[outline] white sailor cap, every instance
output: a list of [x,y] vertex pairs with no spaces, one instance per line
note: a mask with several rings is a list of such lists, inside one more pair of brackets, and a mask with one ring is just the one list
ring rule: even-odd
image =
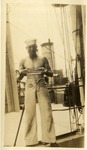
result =
[[34,39],[32,40],[26,40],[25,42],[26,46],[29,46],[36,45],[36,41],[38,40]]

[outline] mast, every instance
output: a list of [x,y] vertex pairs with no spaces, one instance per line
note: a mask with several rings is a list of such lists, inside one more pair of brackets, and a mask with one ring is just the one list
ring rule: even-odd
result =
[[15,111],[19,111],[19,101],[18,96],[17,85],[15,72],[15,68],[13,54],[11,42],[11,38],[10,29],[9,20],[8,3],[6,9],[7,14],[6,19],[6,99],[7,107],[6,105],[7,109],[7,112]]
[[[78,82],[78,85],[80,85],[80,84],[84,86],[81,88],[79,88],[80,92],[81,100],[82,105],[84,105],[85,89],[85,79],[84,81],[85,75],[84,77],[83,72],[85,68],[85,64],[84,49],[84,44],[83,40],[84,42],[83,33],[83,29],[82,16],[82,12],[81,7],[83,6],[78,5],[80,6],[75,6],[75,8],[74,8],[76,12],[75,14],[76,15],[72,17],[73,27],[75,28],[73,32],[75,39],[74,37],[76,52],[76,66],[77,64],[76,69],[76,74],[78,74],[78,81],[80,78],[80,82]],[[76,21],[74,21],[75,19],[76,17]]]
[[[75,76],[75,83],[77,87],[75,92],[77,93],[75,95],[76,101],[77,106],[84,106],[85,104],[85,82],[84,77],[85,79],[85,74],[83,74],[83,70],[85,69],[85,58],[84,51],[85,53],[84,46],[83,30],[82,14],[82,8],[80,7],[83,7],[79,5],[77,6],[72,7],[71,16],[72,14],[72,28],[74,29],[72,33],[74,34],[74,38],[76,53],[76,61]],[[81,127],[82,125],[84,129],[84,124],[85,118],[84,120],[85,114],[84,116],[85,112],[85,109],[83,109],[82,119],[83,117],[83,119],[81,123]],[[74,12],[75,12],[74,14],[73,16],[73,13]],[[84,27],[85,29],[85,24]],[[82,85],[81,87],[79,86]]]
[[79,42],[79,46],[77,43],[76,46],[79,52],[76,53],[79,53],[80,57],[80,69],[79,67],[80,71],[80,72],[83,83],[84,93],[85,91],[85,78],[84,74],[85,64],[85,60],[84,53],[85,55],[84,48],[83,33],[83,29],[82,14],[82,8],[81,7],[83,6],[76,6],[76,17],[77,19],[76,23],[77,29],[79,29],[77,33],[77,39],[78,37],[77,41],[78,40],[77,42]]

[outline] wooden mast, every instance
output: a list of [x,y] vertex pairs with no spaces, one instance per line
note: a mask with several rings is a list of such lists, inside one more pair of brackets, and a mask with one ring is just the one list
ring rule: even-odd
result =
[[[77,39],[76,47],[78,51],[77,53],[80,55],[80,69],[79,67],[81,75],[81,77],[83,82],[83,86],[85,89],[85,78],[83,73],[85,68],[85,61],[84,52],[84,48],[83,33],[83,26],[82,17],[82,13],[81,6],[76,6],[76,17],[77,19],[76,24],[78,31],[76,35]],[[79,41],[79,46],[78,44]]]
[[16,79],[15,68],[13,56],[11,41],[11,36],[10,31],[9,20],[8,9],[8,5],[7,3],[7,9],[6,7],[7,11],[6,9],[7,13],[7,14],[6,18],[7,16],[6,20],[7,18],[6,23],[6,93],[5,91],[6,95],[6,97],[7,107],[6,105],[7,109],[6,107],[7,112],[18,111],[19,111],[19,101],[18,97],[17,84]]
[[76,6],[76,51],[78,59],[77,62],[77,66],[78,78],[80,78],[80,83],[79,84],[83,85],[83,88],[80,88],[81,102],[83,106],[84,104],[84,100],[85,94],[84,96],[85,92],[85,83],[84,79],[83,70],[85,67],[84,51],[84,46],[83,42],[84,44],[83,39],[83,30],[82,15],[81,6]]

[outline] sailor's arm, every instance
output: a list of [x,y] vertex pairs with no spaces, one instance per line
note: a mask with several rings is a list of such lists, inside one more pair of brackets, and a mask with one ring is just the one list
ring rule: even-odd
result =
[[20,81],[18,80],[22,80],[23,77],[26,76],[26,70],[24,66],[24,59],[23,59],[20,61],[19,68],[20,75],[17,80]]
[[23,71],[23,74],[25,69],[24,64],[24,59],[22,59],[19,64],[19,70],[21,74]]
[[48,61],[46,57],[44,57],[43,59],[44,65],[45,70],[46,69],[44,73],[46,75],[49,77],[53,77],[53,71],[52,73],[51,68]]

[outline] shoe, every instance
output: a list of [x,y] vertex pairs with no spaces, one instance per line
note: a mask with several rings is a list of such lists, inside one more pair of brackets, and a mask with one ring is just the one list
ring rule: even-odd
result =
[[50,147],[50,143],[46,143],[46,142],[39,141],[39,145],[45,146],[46,147]]
[[26,147],[33,147],[35,145],[26,145]]
[[38,146],[38,144],[33,144],[35,145],[26,145],[26,147],[31,147]]
[[42,142],[42,146],[43,145],[46,147],[50,147],[50,143]]
[[50,147],[59,147],[58,143],[50,143]]

